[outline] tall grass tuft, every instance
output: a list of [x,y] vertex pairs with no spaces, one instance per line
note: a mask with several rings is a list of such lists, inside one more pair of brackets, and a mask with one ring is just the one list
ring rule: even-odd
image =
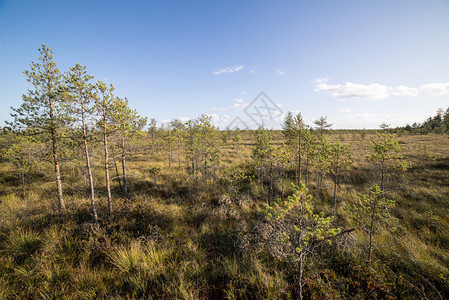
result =
[[42,244],[42,240],[40,239],[39,235],[29,230],[18,229],[20,230],[12,232],[8,238],[4,243],[2,252],[7,255],[13,258],[18,264],[23,262],[41,248]]

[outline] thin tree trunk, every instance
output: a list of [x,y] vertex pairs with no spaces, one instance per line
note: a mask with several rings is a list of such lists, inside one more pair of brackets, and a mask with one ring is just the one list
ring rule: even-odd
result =
[[271,207],[272,198],[273,194],[273,173],[272,175],[273,167],[273,163],[271,160],[270,165],[270,179],[269,192],[268,199],[268,203]]
[[169,169],[171,169],[171,165],[172,155],[172,151],[170,146],[169,149]]
[[114,148],[113,146],[112,148],[113,160],[116,173],[116,175],[119,185],[119,189],[122,190],[122,186],[119,171],[118,173],[118,168],[117,164],[116,159]]
[[23,199],[25,199],[26,195],[25,177],[25,173],[23,170],[21,173],[22,189]]
[[125,145],[125,141],[123,137],[121,138],[122,154],[122,164],[123,182],[123,192],[125,197],[127,197],[127,184],[126,165],[126,160]]
[[333,208],[334,218],[336,214],[336,199],[337,191],[338,179],[338,175],[336,172],[334,175],[334,185],[333,202]]
[[302,284],[303,268],[303,254],[301,253],[299,257],[298,266],[298,300],[302,300],[303,298],[302,292],[302,288],[303,282]]
[[317,173],[318,177],[317,192],[317,198],[321,189],[323,174],[322,170],[321,172],[320,170],[318,174]]
[[51,121],[50,130],[52,145],[53,158],[54,162],[55,174],[55,179],[57,187],[58,197],[59,207],[61,210],[65,209],[65,204],[63,199],[62,186],[60,172],[59,159],[58,154],[57,143],[56,130],[54,122],[53,108],[53,104],[50,99],[50,119]]
[[301,133],[299,130],[298,137],[298,159],[297,172],[297,176],[296,185],[298,185],[298,187],[301,182]]
[[305,172],[305,185],[308,186],[308,177],[309,173],[308,169],[309,165],[309,161],[308,154],[307,155],[306,161]]
[[85,153],[87,170],[88,170],[89,183],[91,192],[91,208],[93,216],[95,223],[99,222],[98,221],[98,218],[95,206],[95,199],[94,186],[92,173],[88,148],[87,138],[86,131],[85,119],[84,108],[84,104],[85,103],[81,102],[82,125],[83,133],[83,141]]
[[109,169],[109,165],[108,144],[108,136],[106,124],[106,114],[104,106],[103,108],[103,123],[104,149],[104,159],[105,167],[104,165],[105,171],[105,175],[107,194],[108,206],[108,210],[109,216],[112,216],[112,199],[110,186]]
[[283,167],[282,174],[282,184],[281,182],[282,186],[281,195],[281,199],[284,200],[284,193],[285,177],[285,167]]
[[372,239],[374,224],[374,218],[372,215],[371,221],[369,233],[369,237],[368,260],[369,265],[371,262],[372,244]]
[[380,188],[382,192],[382,196],[380,197],[384,197],[384,167],[382,164],[381,171],[381,184]]

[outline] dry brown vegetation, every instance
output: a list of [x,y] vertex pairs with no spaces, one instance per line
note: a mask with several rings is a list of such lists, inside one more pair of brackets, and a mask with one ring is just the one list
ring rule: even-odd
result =
[[[180,167],[176,148],[173,153],[173,161],[169,168],[167,149],[159,138],[154,142],[148,133],[133,143],[138,151],[128,158],[128,197],[123,196],[116,179],[112,181],[113,215],[109,218],[101,161],[101,147],[93,149],[93,167],[98,209],[98,223],[94,223],[91,215],[86,171],[79,155],[73,154],[61,162],[66,210],[59,210],[50,163],[43,162],[26,177],[26,195],[22,197],[22,186],[15,167],[4,158],[0,166],[0,299],[32,299],[36,298],[101,299],[287,299],[296,297],[296,265],[274,259],[269,250],[255,243],[251,235],[263,219],[268,196],[268,181],[259,186],[251,156],[254,139],[253,131],[244,131],[238,144],[230,138],[218,145],[221,160],[211,171],[215,176],[192,176],[187,168],[185,152],[180,150]],[[367,235],[357,228],[347,208],[356,198],[358,193],[364,193],[379,180],[377,171],[366,158],[369,153],[369,141],[376,138],[375,132],[349,131],[329,131],[325,135],[330,142],[339,141],[349,146],[355,161],[344,175],[339,190],[335,224],[341,228],[356,227],[355,231],[343,236],[330,245],[321,246],[312,254],[304,272],[304,297],[312,299],[380,299],[411,298],[444,299],[449,297],[449,140],[447,135],[401,135],[397,137],[405,159],[411,162],[410,168],[403,172],[394,172],[386,178],[386,197],[397,202],[392,214],[398,219],[395,233],[383,228],[376,238],[372,264],[366,262]],[[322,191],[316,192],[316,174],[312,169],[309,184],[314,210],[331,216],[333,183],[331,176],[325,176]],[[245,173],[255,177],[243,180],[235,197],[231,184],[222,171],[234,163]],[[285,186],[286,196],[294,192],[289,182],[294,182],[294,171],[288,171]],[[272,145],[280,145],[284,141],[281,132],[274,131]],[[274,182],[274,196],[280,198],[281,182],[278,177]],[[150,170],[155,167],[161,168],[157,175]],[[6,134],[4,141],[12,138]]]

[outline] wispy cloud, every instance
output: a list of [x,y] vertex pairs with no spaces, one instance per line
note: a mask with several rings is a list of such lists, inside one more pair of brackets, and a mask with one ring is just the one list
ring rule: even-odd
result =
[[212,107],[211,110],[213,112],[227,111],[229,108],[227,107]]
[[213,124],[214,125],[220,128],[225,128],[226,125],[228,125],[230,118],[230,116],[226,114],[222,115],[218,115],[214,113],[214,114],[209,115],[211,116],[211,120]]
[[347,82],[343,84],[327,84],[327,79],[322,78],[315,81],[316,85],[315,90],[316,92],[323,91],[330,93],[331,97],[342,99],[385,99],[394,96],[406,96],[410,97],[425,96],[436,96],[449,94],[449,82],[445,83],[433,83],[422,85],[418,87],[410,87],[403,85],[393,87],[376,83],[372,83],[367,85],[363,84],[358,84],[350,82]]
[[393,127],[406,125],[408,123],[410,124],[417,120],[415,116],[404,116],[396,114],[386,114],[364,113],[360,113],[354,114],[353,113],[341,115],[333,120],[334,126],[332,127],[336,129],[341,128],[349,129],[358,128],[370,128],[375,129],[379,128],[379,125],[383,123],[389,124]]
[[244,67],[244,65],[236,65],[238,66],[230,67],[223,68],[213,72],[214,75],[220,75],[224,73],[230,73],[237,72],[243,69]]
[[248,103],[235,103],[234,106],[234,108],[241,109],[245,109],[248,105]]
[[279,69],[276,70],[276,75],[279,76],[284,76],[287,74]]
[[243,98],[234,98],[234,101],[237,102],[242,103],[244,101]]
[[338,112],[341,113],[350,113],[351,112],[350,109],[346,108],[342,108],[338,109]]

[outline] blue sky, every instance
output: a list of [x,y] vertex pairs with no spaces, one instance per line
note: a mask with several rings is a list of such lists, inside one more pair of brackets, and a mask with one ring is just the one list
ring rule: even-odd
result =
[[[132,107],[142,115],[162,121],[178,118],[185,120],[207,112],[219,126],[226,127],[236,116],[254,126],[243,110],[262,91],[284,111],[301,112],[308,123],[325,114],[335,128],[376,128],[383,122],[396,126],[423,120],[441,108],[449,107],[449,1],[396,0],[362,1],[358,0],[274,1],[215,0],[199,1],[174,0],[156,1],[42,1],[0,0],[0,120],[10,120],[10,106],[18,107],[21,103],[21,96],[30,87],[22,73],[32,61],[38,61],[38,49],[43,42],[53,49],[58,66],[63,72],[77,63],[86,64],[88,72],[97,79],[115,84],[117,96],[128,98]],[[266,123],[267,127],[277,127],[279,116]]]

